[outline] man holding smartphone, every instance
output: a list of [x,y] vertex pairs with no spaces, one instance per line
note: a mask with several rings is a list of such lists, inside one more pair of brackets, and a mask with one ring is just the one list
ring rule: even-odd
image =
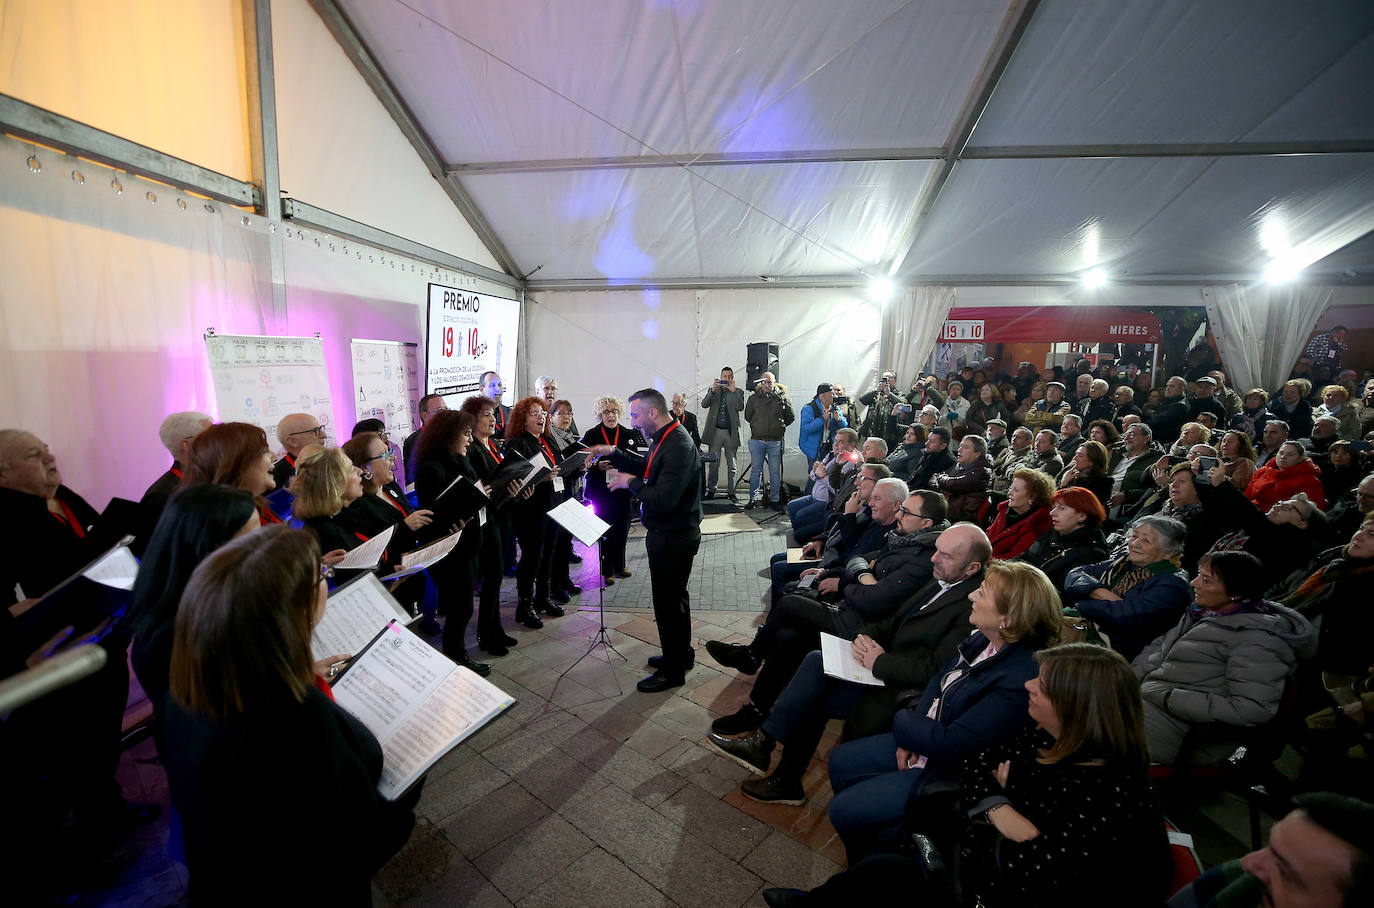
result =
[[702,439],[708,447],[709,468],[704,498],[713,499],[717,489],[720,457],[724,457],[727,465],[727,494],[730,501],[737,502],[736,489],[736,456],[740,443],[739,419],[745,404],[744,392],[736,387],[733,371],[730,367],[725,367],[700,402],[707,411]]

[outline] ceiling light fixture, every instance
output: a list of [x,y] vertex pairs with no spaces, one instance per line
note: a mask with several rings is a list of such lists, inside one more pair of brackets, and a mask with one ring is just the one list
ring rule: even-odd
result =
[[870,282],[869,289],[870,296],[875,300],[881,302],[885,302],[889,300],[893,294],[895,289],[894,285],[891,280],[884,278],[875,278]]
[[1272,284],[1277,284],[1291,282],[1300,274],[1302,267],[1295,259],[1289,256],[1276,258],[1265,267],[1262,275],[1265,282]]
[[1095,268],[1083,274],[1082,279],[1083,285],[1089,289],[1097,289],[1106,285],[1108,281],[1108,275],[1103,269]]

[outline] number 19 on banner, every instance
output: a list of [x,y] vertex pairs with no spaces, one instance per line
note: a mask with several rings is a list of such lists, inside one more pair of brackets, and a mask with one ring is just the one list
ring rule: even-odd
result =
[[[467,330],[464,335],[459,338],[465,341],[465,348],[460,346],[458,352],[471,356],[476,355],[478,348],[478,329],[474,327]],[[442,335],[442,355],[447,358],[452,358],[455,354],[455,336],[453,327],[444,327]]]

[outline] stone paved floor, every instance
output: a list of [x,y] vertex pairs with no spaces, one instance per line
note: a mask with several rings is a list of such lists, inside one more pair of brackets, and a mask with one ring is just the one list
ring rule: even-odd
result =
[[[374,900],[378,906],[640,906],[663,905],[760,906],[765,886],[814,886],[842,867],[844,853],[825,814],[830,795],[823,763],[839,732],[834,722],[804,782],[810,800],[801,808],[760,805],[742,797],[737,787],[748,771],[700,746],[712,717],[734,711],[747,697],[748,683],[712,661],[701,644],[710,638],[746,642],[761,619],[768,556],[784,548],[785,519],[764,521],[762,531],[704,538],[691,590],[698,661],[684,688],[650,696],[635,691],[646,657],[657,652],[642,538],[630,540],[627,565],[634,574],[605,591],[606,622],[620,658],[599,648],[580,661],[597,628],[594,557],[586,557],[578,578],[586,589],[565,618],[547,621],[543,630],[511,629],[521,643],[506,657],[492,660],[492,681],[519,700],[511,710],[440,761],[429,774],[411,842],[375,877]],[[184,903],[186,869],[166,857],[167,823],[150,825],[125,844],[107,888],[78,900],[78,905],[175,905]],[[1245,815],[1236,798],[1193,802],[1184,829],[1198,835],[1203,858],[1209,864],[1244,853]],[[166,780],[147,741],[126,752],[120,773],[128,797],[166,802]],[[507,580],[502,594],[514,599],[513,581]]]

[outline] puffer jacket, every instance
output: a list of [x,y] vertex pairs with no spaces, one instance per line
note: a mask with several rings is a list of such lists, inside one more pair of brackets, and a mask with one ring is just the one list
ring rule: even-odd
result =
[[985,454],[980,456],[970,464],[957,464],[951,471],[935,475],[931,480],[931,487],[945,495],[948,505],[948,519],[952,522],[976,520],[980,510],[987,501],[992,476],[991,465]]
[[1064,416],[1071,412],[1070,404],[1064,400],[1052,405],[1046,400],[1041,400],[1028,408],[1022,420],[1024,425],[1033,430],[1048,428],[1058,431]]
[[[851,558],[839,583],[845,605],[858,611],[865,621],[879,621],[887,618],[913,593],[929,582],[934,574],[931,560],[940,533],[949,527],[948,521],[942,521],[927,530],[908,535],[899,535],[895,530],[889,531],[883,548],[879,551]],[[878,583],[865,585],[857,579],[864,572],[871,572]]]
[[987,532],[988,537],[993,547],[993,557],[1000,559],[1012,559],[1022,554],[1043,534],[1050,528],[1050,508],[1044,505],[1038,506],[1008,525],[1009,501],[1004,501],[997,505],[997,514]]
[[1266,512],[1277,502],[1290,499],[1299,492],[1304,492],[1317,507],[1324,510],[1326,506],[1325,494],[1318,465],[1309,458],[1280,471],[1272,461],[1257,470],[1245,490],[1245,495],[1262,512]]
[[[1157,488],[1151,474],[1152,468],[1164,454],[1162,447],[1152,441],[1145,451],[1130,462],[1125,471],[1120,491],[1124,494],[1123,510],[1128,510],[1139,502],[1143,497]],[[1123,453],[1123,457],[1130,456]]]
[[1190,608],[1174,627],[1145,647],[1133,662],[1144,701],[1163,711],[1165,694],[1170,692],[1167,714],[1191,724],[1218,723],[1247,727],[1264,723],[1276,715],[1286,679],[1292,674],[1299,660],[1309,658],[1315,650],[1316,629],[1298,612],[1273,602],[1264,601],[1231,615],[1209,615]]

